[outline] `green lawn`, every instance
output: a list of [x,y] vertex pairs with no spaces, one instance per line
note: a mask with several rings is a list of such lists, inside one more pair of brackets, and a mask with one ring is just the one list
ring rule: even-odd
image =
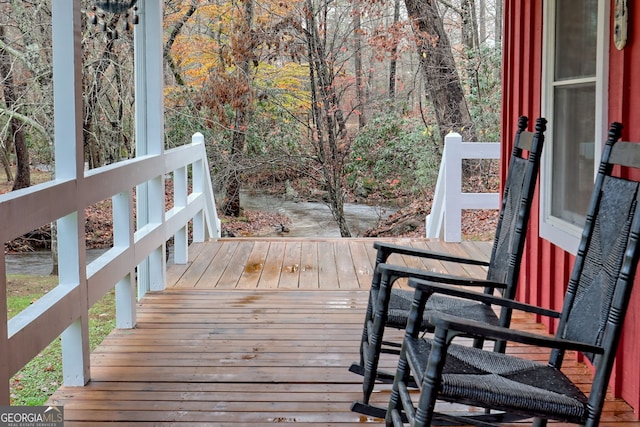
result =
[[[20,405],[37,406],[43,405],[55,390],[61,386],[62,380],[61,346],[59,337],[45,349],[11,379],[10,389],[11,405]],[[45,293],[57,285],[57,276],[40,276],[8,275],[7,301],[9,318],[15,316]],[[115,328],[115,316],[114,293],[112,290],[90,309],[89,332],[91,351]]]

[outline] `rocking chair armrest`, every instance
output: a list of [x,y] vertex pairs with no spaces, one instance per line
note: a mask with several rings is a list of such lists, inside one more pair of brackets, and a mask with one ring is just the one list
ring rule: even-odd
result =
[[411,287],[431,293],[446,294],[444,295],[473,300],[492,305],[497,305],[508,308],[548,317],[553,318],[559,318],[561,313],[553,310],[547,309],[537,306],[519,302],[514,300],[492,295],[449,286],[431,281],[418,278],[411,278],[408,283]]
[[378,252],[382,251],[388,254],[383,258],[386,260],[390,254],[394,253],[404,255],[413,256],[438,260],[448,262],[462,263],[471,265],[475,265],[488,267],[490,265],[488,261],[456,256],[444,253],[437,252],[425,249],[420,249],[391,243],[376,241],[373,246]]
[[488,280],[469,277],[450,275],[431,271],[424,269],[418,269],[406,267],[394,264],[382,263],[377,266],[378,272],[382,275],[386,275],[391,278],[390,282],[394,281],[400,278],[418,279],[447,284],[452,285],[459,285],[473,287],[494,288],[503,289],[507,288],[507,284]]
[[460,333],[469,336],[494,340],[501,340],[521,343],[522,344],[555,349],[572,350],[586,353],[601,354],[605,352],[602,347],[582,342],[560,339],[554,336],[548,336],[497,326],[490,325],[439,312],[432,312],[429,316],[428,321],[437,329],[449,331],[449,336],[452,338]]

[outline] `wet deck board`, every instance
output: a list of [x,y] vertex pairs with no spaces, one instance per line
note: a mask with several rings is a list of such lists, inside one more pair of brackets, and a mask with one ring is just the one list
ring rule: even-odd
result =
[[[261,239],[221,239],[210,243],[193,245],[190,249],[188,266],[175,266],[175,270],[168,273],[176,287],[202,289],[214,288],[223,289],[272,289],[276,288],[299,289],[366,289],[371,284],[376,252],[373,246],[374,239],[328,239],[322,240],[265,238]],[[408,238],[393,241],[423,249],[454,253],[459,256],[488,258],[490,242],[474,242],[466,245],[450,244]],[[487,274],[484,268],[475,266],[463,268],[459,264],[419,259],[393,254],[388,261],[415,268],[423,268],[449,274],[483,277]]]

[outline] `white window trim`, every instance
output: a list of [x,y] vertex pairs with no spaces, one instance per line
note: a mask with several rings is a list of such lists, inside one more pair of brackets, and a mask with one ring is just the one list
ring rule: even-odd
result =
[[[540,237],[550,242],[568,252],[576,254],[583,229],[551,215],[551,165],[553,150],[553,94],[554,86],[552,81],[554,50],[552,33],[555,27],[555,5],[558,0],[544,1],[543,61],[542,74],[542,116],[547,118],[549,122],[545,133],[546,137],[544,152],[542,157],[540,178],[540,214],[539,229]],[[597,139],[601,143],[595,148],[594,159],[594,179],[597,172],[603,146],[608,130],[608,66],[610,31],[610,1],[598,1],[598,33],[596,65],[596,112],[595,135],[601,135]]]

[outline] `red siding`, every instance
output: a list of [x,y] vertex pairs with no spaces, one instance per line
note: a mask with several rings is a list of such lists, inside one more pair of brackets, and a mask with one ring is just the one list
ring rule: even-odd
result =
[[[543,0],[505,0],[504,5],[505,22],[503,40],[503,102],[502,129],[503,151],[501,171],[504,176],[518,116],[527,114],[532,122],[540,115],[541,107],[542,41],[543,19]],[[574,260],[573,256],[539,237],[539,200],[536,194],[530,223],[518,299],[531,303],[555,309],[561,309],[564,290]],[[620,52],[611,44],[609,57],[609,97],[607,110],[609,121],[619,121],[624,124],[623,139],[640,142],[640,48],[640,43],[636,34],[640,29],[640,8],[631,8],[630,26],[634,26],[636,31],[631,30],[626,48]],[[618,359],[612,378],[613,391],[633,406],[638,415],[640,407],[640,279],[630,301],[631,307],[627,316]],[[555,325],[548,323],[549,329],[552,333]]]
[[[503,41],[503,109],[502,126],[503,154],[501,171],[505,173],[509,154],[513,146],[512,139],[516,129],[517,118],[522,115],[528,116],[532,125],[539,116],[541,111],[542,33],[542,6],[533,1],[508,0],[504,1],[504,13],[505,19]],[[545,242],[530,236],[537,236],[539,217],[537,213],[538,199],[538,191],[536,193],[529,227],[529,231],[521,273],[526,278],[523,282],[527,286],[519,286],[518,299],[539,304],[544,300],[540,284],[549,268],[540,269],[540,261],[544,259],[544,250]],[[549,259],[545,264],[548,266],[552,264]]]
[[[625,127],[623,131],[623,139],[634,141],[640,141],[640,82],[638,78],[640,71],[640,44],[637,33],[640,28],[640,8],[631,7],[630,26],[635,27],[631,29],[626,47],[621,51],[617,50],[611,43],[610,50],[609,106],[608,110],[610,121],[620,121]],[[614,390],[634,407],[636,414],[640,414],[640,312],[640,280],[638,280],[630,301],[630,306],[625,323],[618,363],[614,372]]]

